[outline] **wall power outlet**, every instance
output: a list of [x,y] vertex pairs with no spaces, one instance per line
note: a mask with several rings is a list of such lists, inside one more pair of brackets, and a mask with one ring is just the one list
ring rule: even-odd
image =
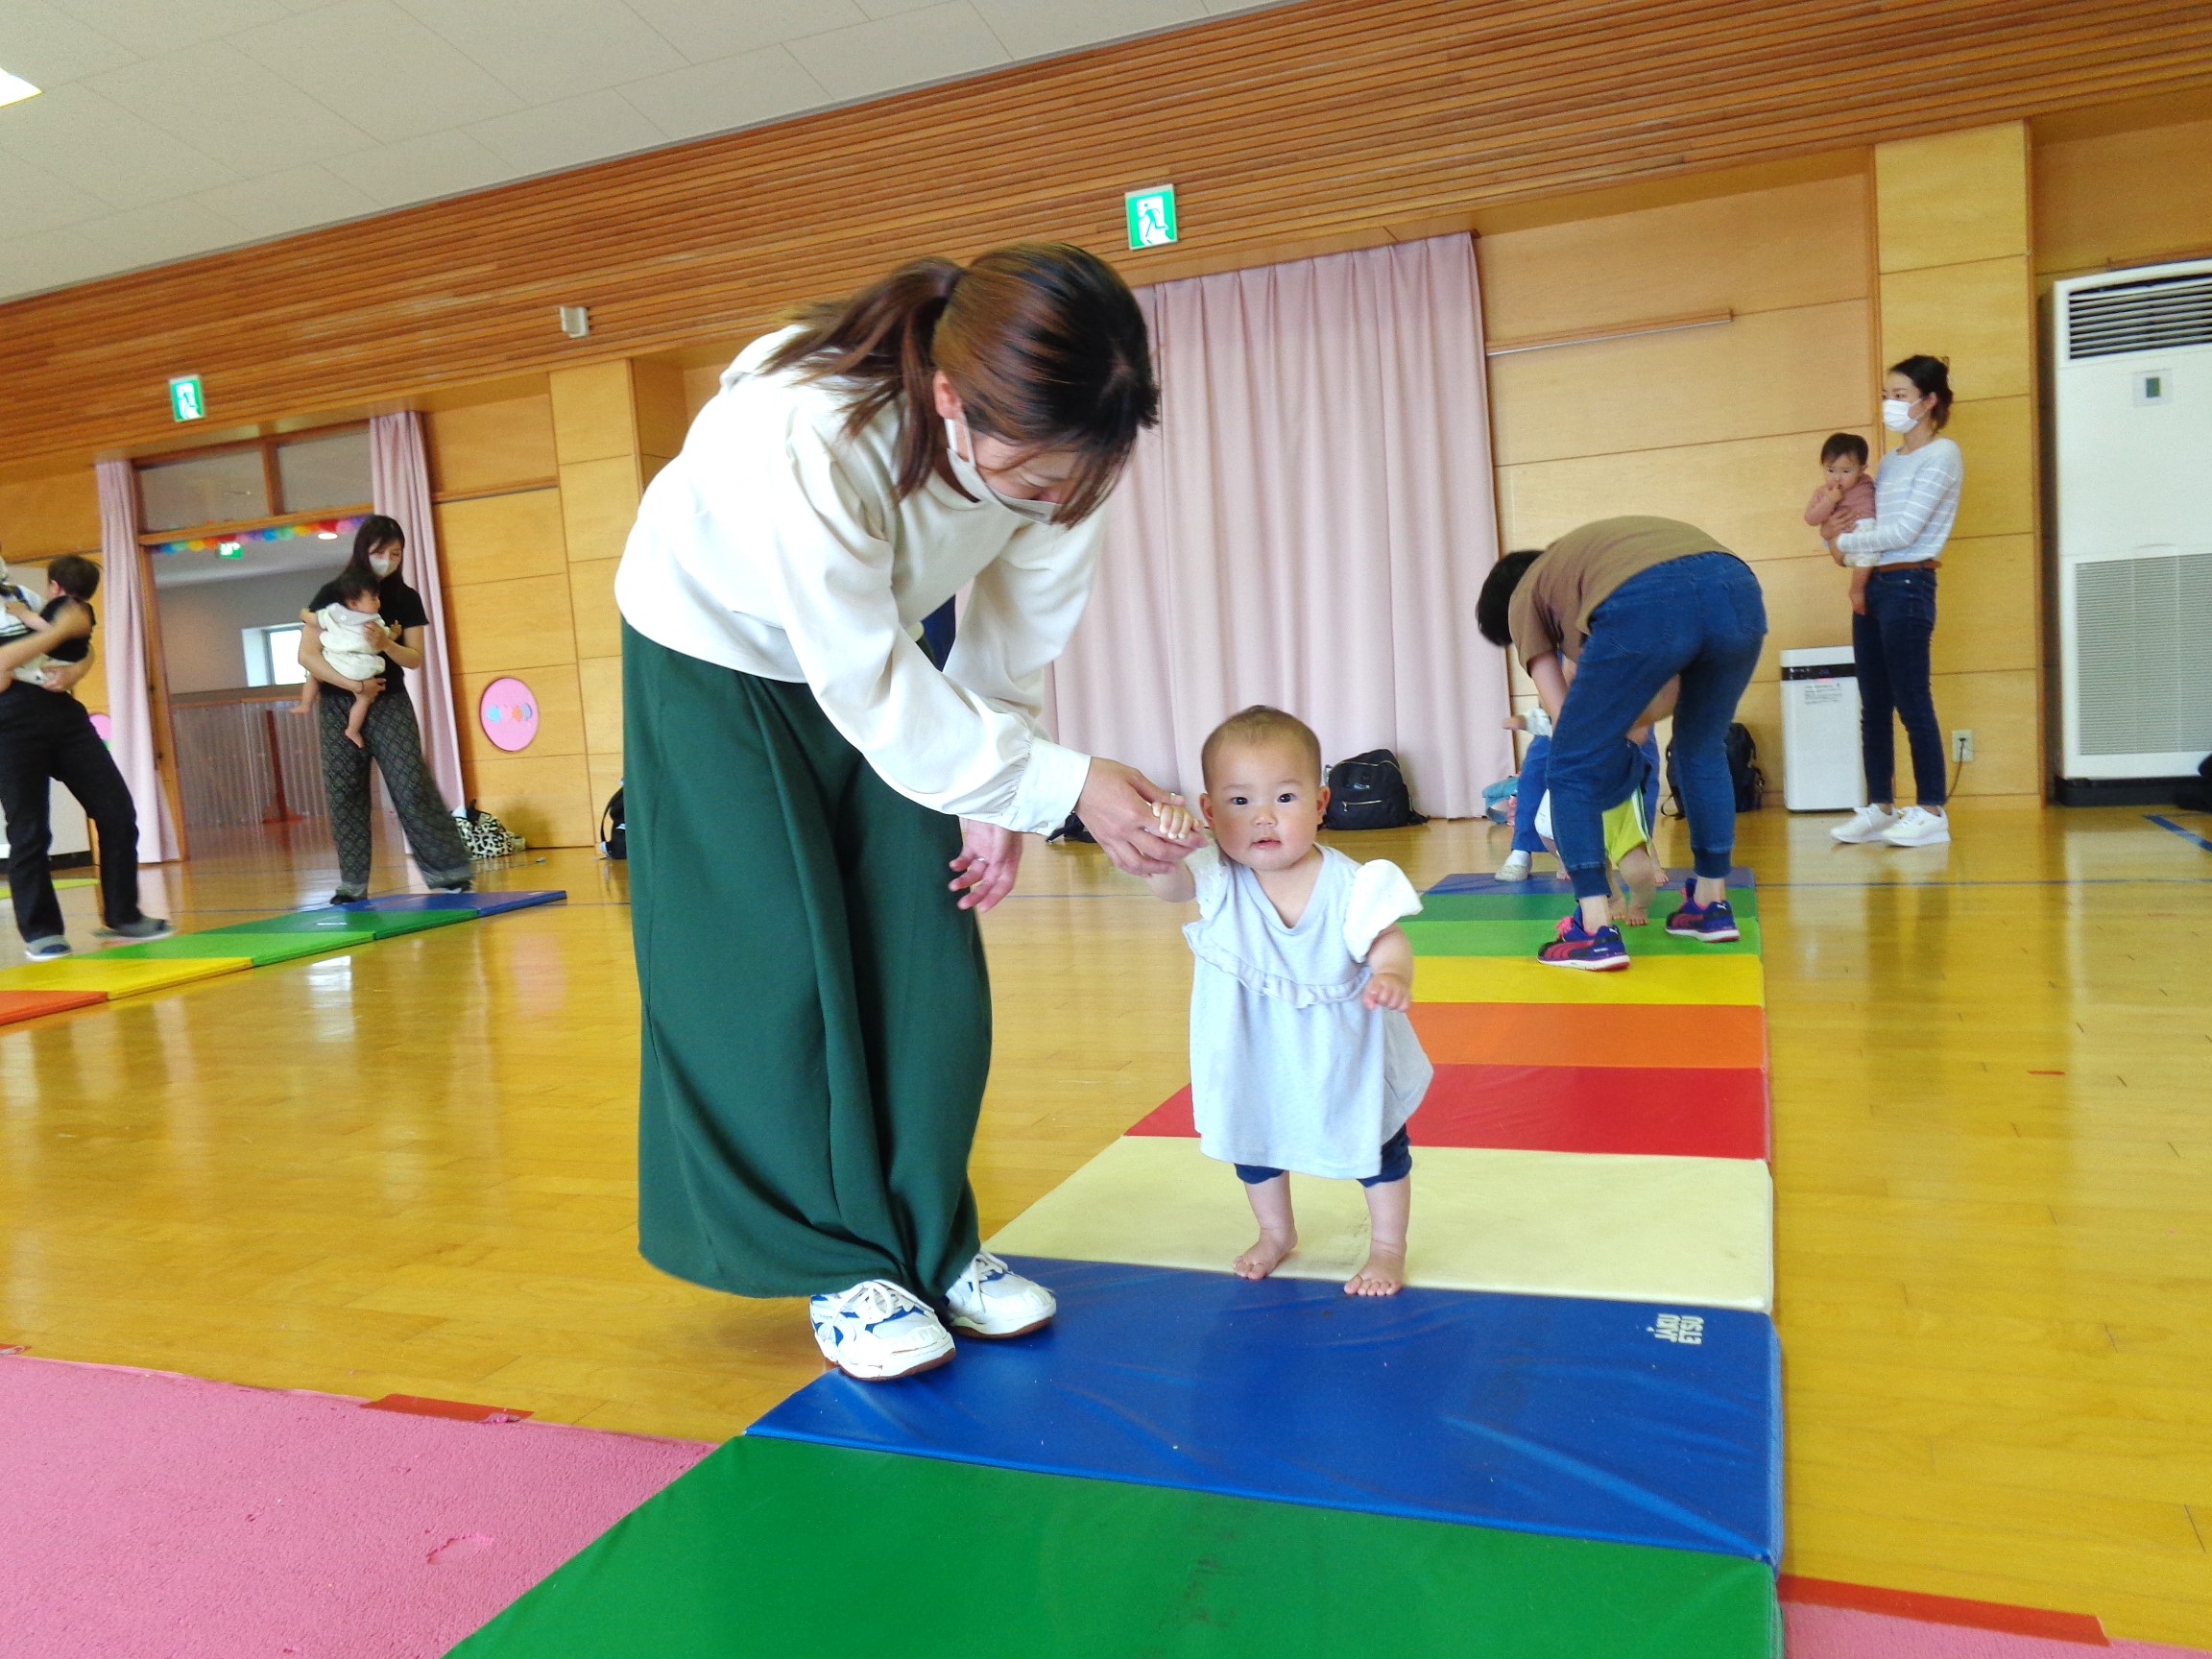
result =
[[1956,761],[1970,762],[1974,759],[1974,732],[1970,729],[1955,729],[1951,733],[1952,757]]

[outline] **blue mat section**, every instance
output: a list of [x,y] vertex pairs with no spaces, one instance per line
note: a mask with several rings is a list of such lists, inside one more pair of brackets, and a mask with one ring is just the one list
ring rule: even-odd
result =
[[[1573,895],[1572,883],[1563,876],[1534,877],[1519,881],[1502,881],[1490,873],[1462,873],[1445,877],[1425,891],[1433,894],[1466,894],[1488,893]],[[1747,867],[1731,867],[1726,879],[1730,887],[1755,887],[1753,872]],[[1687,872],[1676,872],[1674,885],[1687,877]]]
[[353,902],[340,907],[345,909],[394,912],[455,909],[475,911],[480,917],[565,901],[568,897],[565,890],[520,890],[517,891],[477,891],[463,893],[395,894]]
[[1002,1343],[964,1342],[955,1363],[889,1387],[827,1375],[756,1423],[751,1434],[1570,1537],[1674,1548],[1778,1562],[1781,1540],[1779,1349],[1770,1320],[1750,1312],[1411,1288],[1386,1299],[1350,1299],[1334,1284],[1060,1261],[1016,1260],[1059,1295],[1059,1318],[1037,1335]]

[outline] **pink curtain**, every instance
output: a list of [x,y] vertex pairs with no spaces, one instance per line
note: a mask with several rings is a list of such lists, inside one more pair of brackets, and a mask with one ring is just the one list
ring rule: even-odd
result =
[[374,417],[371,423],[372,500],[375,511],[397,519],[407,537],[401,577],[420,593],[429,617],[421,669],[407,671],[407,685],[420,721],[425,762],[449,805],[458,809],[465,803],[440,567],[421,418],[414,411]]
[[138,863],[160,863],[180,856],[179,841],[156,766],[148,672],[151,605],[147,573],[138,543],[139,520],[133,468],[128,459],[96,463],[104,569],[98,611],[101,623],[98,647],[106,665],[111,754],[133,800],[138,823]]
[[1124,760],[1195,797],[1199,743],[1220,718],[1255,701],[1284,706],[1315,727],[1329,761],[1378,747],[1398,752],[1420,809],[1447,818],[1479,815],[1482,785],[1512,770],[1503,656],[1474,634],[1474,600],[1498,550],[1477,273],[1470,238],[1451,236],[1153,286],[1138,292],[1152,330],[1165,399],[1160,429],[1144,438],[1114,503],[1095,598],[1054,674],[1052,709],[1063,743]]

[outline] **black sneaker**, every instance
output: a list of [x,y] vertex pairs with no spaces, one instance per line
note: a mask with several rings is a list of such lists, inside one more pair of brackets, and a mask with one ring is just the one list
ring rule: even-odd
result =
[[445,882],[429,881],[428,886],[432,892],[446,894],[465,894],[473,890],[473,882],[471,878],[464,877],[455,880]]
[[332,895],[328,904],[332,906],[343,906],[359,903],[365,901],[368,896],[367,889],[356,890],[341,886]]
[[138,920],[112,927],[103,926],[96,930],[98,936],[105,938],[143,941],[163,937],[175,931],[174,925],[168,919],[141,916]]

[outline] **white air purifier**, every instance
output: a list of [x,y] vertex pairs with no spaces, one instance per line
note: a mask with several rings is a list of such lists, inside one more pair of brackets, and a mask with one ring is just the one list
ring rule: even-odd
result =
[[2212,260],[2194,260],[2064,279],[2053,287],[2053,379],[2061,738],[2058,791],[2061,800],[2088,800],[2122,785],[2189,776],[2212,748],[2212,514],[2205,510],[2212,478]]
[[1861,702],[1852,646],[1784,650],[1780,655],[1785,808],[1793,811],[1852,811],[1865,804],[1860,735]]

